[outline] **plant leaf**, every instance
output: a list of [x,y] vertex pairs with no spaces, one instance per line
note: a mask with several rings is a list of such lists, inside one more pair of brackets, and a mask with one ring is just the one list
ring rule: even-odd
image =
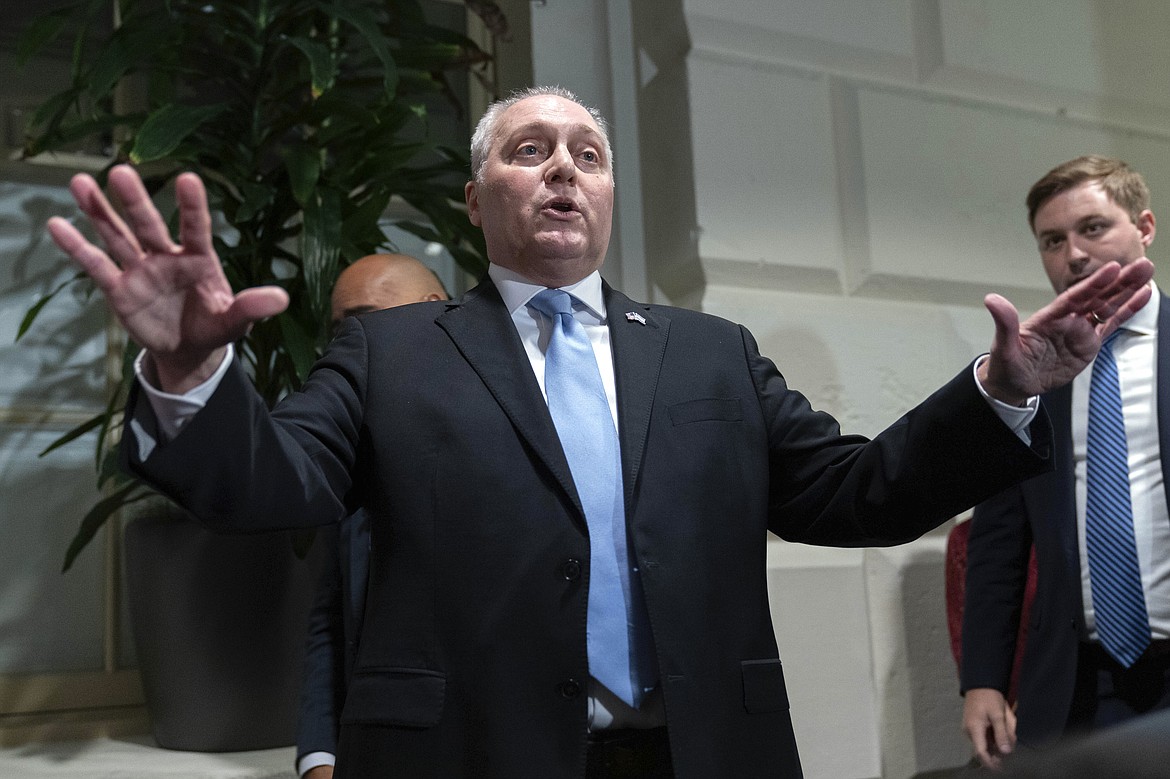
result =
[[330,16],[346,22],[360,33],[382,64],[383,68],[383,86],[386,96],[393,99],[397,90],[398,78],[398,68],[393,55],[386,42],[386,35],[379,27],[372,15],[346,6],[337,0],[330,4],[318,3],[321,10]]
[[319,150],[307,144],[296,144],[289,149],[286,156],[285,163],[288,173],[290,186],[293,196],[302,207],[306,207],[311,199],[318,182],[321,170],[321,155]]
[[327,321],[329,314],[329,293],[338,269],[341,239],[340,196],[334,189],[318,189],[304,206],[302,241],[302,272],[311,314],[318,324]]
[[[79,527],[66,552],[61,573],[68,571],[78,555],[104,525],[113,513],[125,506],[154,494],[140,482],[136,480],[128,483],[94,505],[82,520]],[[139,489],[139,494],[133,494]]]
[[314,100],[318,98],[332,87],[335,82],[337,74],[337,65],[333,52],[323,44],[307,38],[297,36],[287,38],[287,41],[301,51],[309,62],[311,78],[310,91]]
[[227,104],[216,104],[200,106],[192,106],[177,104],[168,104],[153,112],[138,131],[130,156],[131,161],[136,164],[158,160],[166,156],[176,149],[181,142],[204,123],[224,112],[227,108]]
[[37,137],[27,140],[22,153],[26,157],[34,156],[48,149],[54,148],[57,141],[57,131],[69,111],[74,105],[80,92],[77,88],[70,88],[49,98],[37,108],[28,124],[29,131],[39,133]]
[[238,189],[243,198],[235,214],[234,220],[237,224],[250,221],[255,215],[269,206],[273,199],[272,187],[244,181],[239,184]]
[[71,285],[85,276],[84,272],[79,272],[71,278],[63,282],[36,302],[26,313],[23,318],[18,329],[14,342],[19,340],[29,329],[43,308],[59,293],[65,288]]
[[68,431],[53,441],[42,450],[37,457],[42,457],[62,446],[102,426],[107,416],[107,412],[103,411],[86,421]]
[[287,310],[277,317],[283,341],[283,345],[292,360],[299,379],[303,382],[317,357],[316,339],[316,331],[306,332],[305,317],[298,317]]
[[126,34],[115,31],[98,53],[88,72],[88,92],[91,96],[99,99],[109,93],[123,76],[134,67],[140,54],[135,48],[139,41],[128,40]]
[[16,59],[18,67],[22,67],[28,63],[29,59],[58,37],[69,19],[75,11],[75,6],[71,6],[54,10],[35,19],[24,31],[18,40]]

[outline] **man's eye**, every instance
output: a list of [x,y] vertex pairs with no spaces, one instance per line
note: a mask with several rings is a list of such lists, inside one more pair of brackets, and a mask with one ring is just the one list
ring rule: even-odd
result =
[[533,144],[526,144],[520,147],[519,152],[522,156],[534,156],[539,153],[539,149]]
[[596,153],[592,151],[587,151],[582,154],[582,158],[589,162],[594,163],[598,161],[598,157]]

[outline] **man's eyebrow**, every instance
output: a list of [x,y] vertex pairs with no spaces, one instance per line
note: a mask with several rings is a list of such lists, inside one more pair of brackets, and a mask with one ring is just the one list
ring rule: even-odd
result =
[[372,311],[378,310],[378,307],[369,304],[355,306],[343,309],[337,317],[331,320],[331,328],[335,331],[340,327],[341,323],[345,318]]
[[[1083,216],[1077,219],[1074,223],[1074,228],[1078,228],[1089,222],[1101,220],[1110,220],[1110,217],[1103,213],[1094,212]],[[1036,233],[1037,237],[1062,234],[1063,230],[1052,228],[1051,229],[1043,230]]]

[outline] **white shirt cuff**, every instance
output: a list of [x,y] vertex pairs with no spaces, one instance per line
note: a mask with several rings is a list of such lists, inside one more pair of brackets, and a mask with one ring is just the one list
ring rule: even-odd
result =
[[222,379],[234,355],[234,347],[229,342],[223,360],[213,375],[204,382],[181,395],[166,393],[150,384],[144,374],[143,367],[146,351],[141,352],[137,357],[134,364],[135,373],[145,392],[158,420],[161,431],[169,441],[177,436],[181,429],[200,410],[204,407]]
[[229,342],[222,362],[213,375],[204,382],[182,395],[166,393],[153,386],[146,378],[143,368],[146,351],[140,352],[134,362],[135,375],[143,390],[154,413],[157,430],[151,431],[138,419],[132,419],[130,426],[139,447],[139,458],[145,461],[157,445],[174,439],[185,425],[203,408],[221,381],[234,357],[234,347]]
[[1025,444],[1030,445],[1031,441],[1029,426],[1034,419],[1039,409],[1039,395],[1028,398],[1024,406],[1016,406],[1005,403],[990,396],[979,381],[977,371],[981,364],[987,359],[989,355],[982,355],[973,365],[973,377],[979,392],[997,415]]
[[308,753],[301,757],[297,762],[296,768],[298,776],[304,776],[310,769],[320,766],[327,765],[331,766],[335,765],[335,755],[331,753],[318,751]]

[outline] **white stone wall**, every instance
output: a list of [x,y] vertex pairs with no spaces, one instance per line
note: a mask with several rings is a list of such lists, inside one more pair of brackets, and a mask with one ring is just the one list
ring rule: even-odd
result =
[[[1029,186],[1053,165],[1084,152],[1122,156],[1147,175],[1157,204],[1170,202],[1170,6],[1155,0],[545,0],[532,4],[534,79],[572,87],[615,120],[619,226],[606,275],[636,295],[643,284],[653,299],[702,309],[746,324],[792,384],[853,432],[876,433],[987,349],[993,329],[981,301],[989,290],[1005,294],[1027,314],[1052,297],[1026,225],[1023,197]],[[960,730],[961,700],[947,636],[943,596],[945,527],[910,545],[884,550],[815,549],[774,541],[769,559],[774,614],[806,774],[810,779],[897,778],[965,763],[971,753]]]
[[[1155,207],[1170,200],[1170,64],[1163,37],[1170,29],[1170,6],[1155,2],[1044,2],[777,0],[686,0],[681,4],[690,48],[678,61],[686,72],[700,306],[749,326],[789,380],[852,432],[875,433],[959,370],[990,344],[991,326],[980,300],[987,291],[1000,291],[1029,312],[1051,297],[1026,225],[1023,196],[1033,181],[1058,162],[1090,151],[1124,157],[1147,175]],[[943,597],[944,529],[908,546],[883,550],[816,550],[775,542],[770,564],[777,638],[786,661],[799,743],[808,777],[909,777],[920,771],[963,764],[971,753],[960,731],[961,701],[947,637]]]

